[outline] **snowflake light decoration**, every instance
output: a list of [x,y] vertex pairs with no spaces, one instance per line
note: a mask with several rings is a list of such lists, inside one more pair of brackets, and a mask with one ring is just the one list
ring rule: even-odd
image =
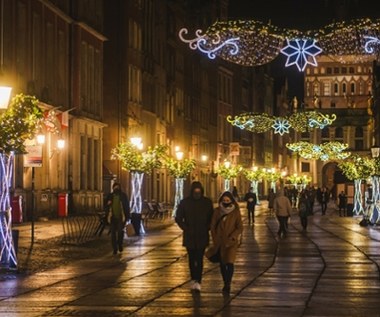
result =
[[280,134],[281,136],[285,133],[289,133],[289,129],[291,126],[288,120],[286,119],[280,118],[276,118],[273,125],[272,126],[273,129],[275,134]]
[[309,64],[317,67],[317,62],[315,57],[322,52],[321,48],[315,44],[317,40],[313,39],[296,39],[292,40],[286,39],[287,45],[279,51],[286,56],[287,56],[286,67],[293,65],[296,65],[299,71],[304,71],[308,63]]
[[348,145],[337,141],[326,142],[319,145],[304,141],[299,142],[286,144],[286,147],[303,158],[306,159],[315,159],[315,160],[319,159],[323,161],[332,160],[344,160],[351,156],[350,152],[345,151],[348,147]]

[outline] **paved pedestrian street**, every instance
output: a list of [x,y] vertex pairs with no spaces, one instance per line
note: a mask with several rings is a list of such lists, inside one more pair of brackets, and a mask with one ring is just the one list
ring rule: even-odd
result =
[[278,239],[276,218],[268,218],[264,203],[256,212],[256,223],[249,227],[245,217],[242,243],[238,253],[231,293],[228,297],[222,293],[222,283],[218,265],[205,261],[204,276],[201,293],[191,292],[186,253],[182,246],[181,233],[175,224],[147,234],[126,247],[122,255],[114,256],[110,252],[100,257],[74,261],[66,265],[29,275],[23,274],[8,275],[0,282],[0,316],[50,316],[112,317],[121,316],[266,316],[380,316],[380,232],[378,228],[360,227],[358,218],[338,217],[333,209],[325,217],[317,213],[310,217],[307,232],[303,232],[296,214],[290,219],[288,236]]

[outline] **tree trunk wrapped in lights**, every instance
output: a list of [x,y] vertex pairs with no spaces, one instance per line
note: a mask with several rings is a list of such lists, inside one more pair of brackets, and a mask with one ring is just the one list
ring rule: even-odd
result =
[[244,169],[243,172],[246,178],[251,182],[251,186],[253,189],[253,193],[255,193],[256,194],[257,202],[256,204],[259,205],[260,203],[259,198],[258,185],[260,181],[262,181],[264,174],[263,170],[257,169],[259,168],[254,167],[253,169]]
[[[142,210],[142,201],[141,192],[144,174],[148,174],[152,172],[153,169],[162,168],[162,159],[167,149],[166,145],[158,145],[153,148],[152,147],[148,147],[147,151],[143,152],[131,142],[118,144],[111,152],[111,159],[119,160],[123,169],[131,172],[131,194],[130,201],[131,213],[141,214]],[[145,230],[141,222],[141,232],[144,234]]]
[[276,193],[276,183],[281,177],[281,173],[277,171],[273,170],[268,170],[270,171],[265,171],[264,175],[263,173],[263,178],[268,181],[270,182],[270,188],[273,189],[274,193]]
[[[355,186],[354,203],[354,207],[353,211],[355,215],[364,214],[363,201],[362,189],[361,184],[363,179],[367,179],[374,173],[375,169],[374,161],[369,158],[352,155],[349,160],[342,161],[338,165],[339,167],[347,178],[354,181]],[[378,182],[375,181],[373,186],[378,188]],[[378,189],[375,190],[378,192]]]
[[191,159],[175,159],[172,157],[165,157],[164,164],[168,171],[171,176],[175,178],[175,197],[173,209],[172,216],[175,217],[178,206],[180,202],[183,198],[183,193],[184,181],[187,177],[195,168],[196,164],[195,160]]
[[243,168],[239,165],[231,166],[227,166],[223,164],[221,164],[218,169],[217,172],[224,180],[224,191],[230,191],[231,193],[231,179],[235,178],[239,175]]
[[0,115],[0,183],[1,181],[0,190],[0,267],[7,269],[17,267],[17,256],[15,251],[12,233],[12,217],[10,199],[10,190],[12,183],[12,179],[14,168],[14,155],[18,153],[25,153],[25,146],[24,144],[27,139],[33,139],[43,119],[43,115],[39,106],[39,101],[34,97],[21,94],[17,94],[11,101],[9,108]]

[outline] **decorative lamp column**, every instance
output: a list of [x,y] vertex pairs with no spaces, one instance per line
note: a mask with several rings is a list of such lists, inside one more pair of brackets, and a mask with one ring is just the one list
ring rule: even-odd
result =
[[[130,205],[131,213],[136,213],[141,214],[142,210],[142,200],[141,193],[142,185],[144,174],[142,171],[138,170],[131,170],[131,192]],[[142,150],[143,146],[142,139],[139,137],[133,137],[129,139],[131,143],[137,150]],[[141,226],[142,233],[145,233],[143,226]]]
[[372,158],[374,159],[375,163],[375,172],[373,176],[372,174],[372,186],[373,184],[372,200],[373,208],[371,208],[371,212],[369,216],[369,219],[371,223],[376,224],[379,220],[380,217],[379,212],[379,205],[378,207],[380,196],[380,192],[379,171],[379,161],[380,147],[376,145],[374,145],[371,149]]
[[[184,178],[177,175],[175,178],[175,198],[174,203],[173,212],[172,216],[175,217],[177,208],[180,202],[183,198],[183,192],[184,182]],[[177,151],[176,153],[175,151],[176,158],[178,162],[179,168],[180,169],[181,162],[183,159],[184,153],[181,151]]]
[[[224,191],[231,191],[230,188],[230,177],[225,177],[224,182]],[[224,162],[224,166],[227,170],[231,168],[231,162],[227,160]]]

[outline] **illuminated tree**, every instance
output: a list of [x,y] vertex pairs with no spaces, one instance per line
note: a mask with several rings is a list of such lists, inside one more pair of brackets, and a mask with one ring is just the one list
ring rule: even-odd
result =
[[251,187],[253,188],[253,192],[256,194],[257,200],[257,204],[259,205],[260,203],[259,198],[258,187],[258,183],[261,182],[264,176],[264,171],[256,167],[252,168],[254,169],[243,169],[243,173],[247,179],[251,182]]
[[8,109],[0,115],[0,179],[1,183],[0,194],[0,266],[7,268],[17,267],[17,260],[12,237],[12,230],[11,228],[12,220],[9,190],[12,184],[12,180],[14,165],[14,159],[15,153],[21,154],[25,153],[25,148],[24,144],[27,139],[33,139],[43,119],[43,113],[39,106],[39,102],[35,97],[22,94],[17,94],[11,101]]
[[222,177],[224,178],[224,191],[231,191],[230,184],[231,179],[235,178],[239,175],[243,168],[239,165],[232,166],[229,164],[225,164],[230,162],[224,162],[224,164],[219,165],[219,168],[217,169],[217,173]]
[[265,170],[265,171],[263,175],[263,179],[264,179],[270,182],[270,186],[276,194],[276,183],[281,177],[281,173],[272,168],[273,169]]
[[[150,174],[155,169],[161,168],[163,164],[163,158],[168,147],[164,145],[158,145],[154,147],[150,147],[144,152],[141,151],[138,146],[134,145],[131,141],[126,143],[121,143],[111,150],[111,159],[120,160],[122,169],[131,172],[131,195],[130,202],[131,212],[141,214],[142,208],[142,201],[141,192],[144,174]],[[145,231],[141,223],[142,234]]]
[[195,169],[196,163],[194,159],[178,159],[167,156],[165,160],[164,164],[168,171],[171,176],[175,178],[175,198],[172,217],[176,216],[176,211],[179,203],[183,198],[183,187],[184,181],[189,174]]
[[354,201],[354,207],[353,211],[356,215],[361,214],[364,212],[362,201],[363,200],[362,195],[362,190],[361,186],[362,180],[368,179],[374,172],[374,168],[375,168],[373,159],[358,156],[354,155],[356,156],[351,156],[350,160],[343,161],[338,164],[339,167],[347,178],[354,181],[355,188]]

